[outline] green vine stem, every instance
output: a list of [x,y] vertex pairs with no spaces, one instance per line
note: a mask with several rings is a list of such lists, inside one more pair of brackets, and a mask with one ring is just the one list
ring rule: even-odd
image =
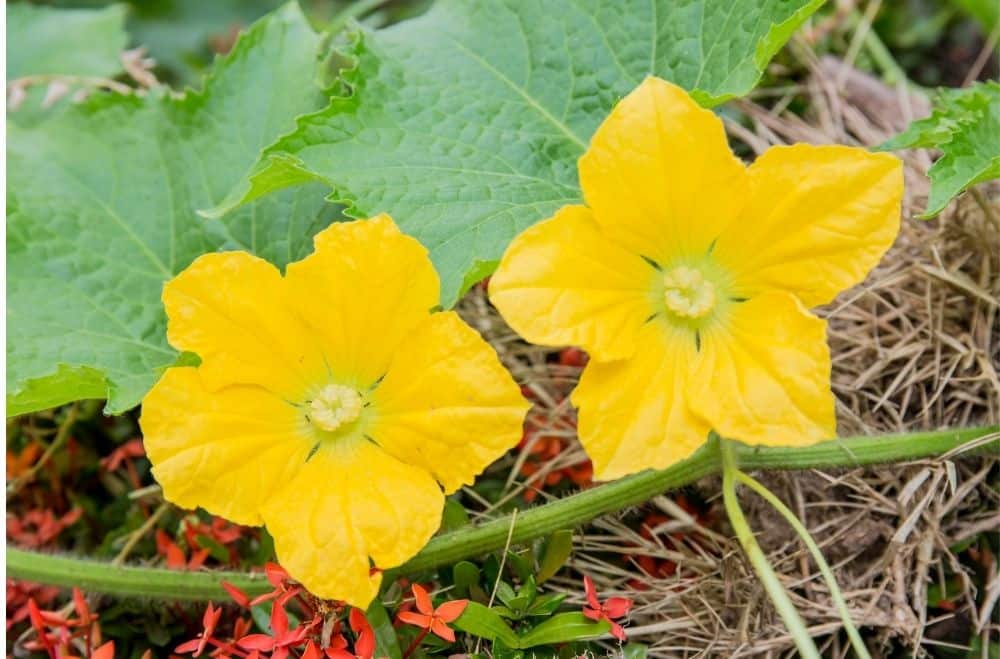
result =
[[728,440],[722,440],[720,445],[723,485],[722,492],[725,509],[737,538],[746,556],[778,613],[784,622],[792,637],[800,655],[806,659],[821,659],[820,654],[805,623],[790,599],[779,578],[770,564],[766,555],[757,542],[740,506],[736,494],[736,478],[739,471],[733,443]]
[[[641,503],[665,491],[678,488],[720,471],[719,442],[711,440],[691,458],[661,471],[648,471],[614,481],[519,513],[512,531],[509,516],[443,534],[431,540],[418,555],[386,576],[418,573],[498,550],[506,543],[509,533],[514,544],[528,542],[561,529],[575,528],[598,516]],[[77,586],[89,591],[128,596],[190,600],[229,599],[220,582],[225,580],[255,595],[269,589],[264,577],[245,573],[209,571],[181,572],[159,568],[120,567],[81,558],[7,548],[7,577],[61,586]],[[913,460],[949,453],[973,442],[990,445],[979,449],[996,453],[1000,427],[993,426],[835,440],[801,448],[772,448],[732,445],[737,463],[745,470],[840,468]]]
[[832,600],[844,623],[845,629],[859,659],[872,659],[853,621],[834,574],[817,544],[803,523],[778,497],[761,483],[747,474],[737,470],[735,479],[753,490],[773,507],[797,533],[811,554],[828,586]]

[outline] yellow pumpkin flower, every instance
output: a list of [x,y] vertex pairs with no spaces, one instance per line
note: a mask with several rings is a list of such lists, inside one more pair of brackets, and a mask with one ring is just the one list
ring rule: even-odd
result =
[[862,280],[897,236],[903,183],[901,162],[895,157],[842,146],[774,146],[747,168],[729,149],[722,122],[675,85],[649,77],[621,101],[596,132],[578,167],[585,205],[568,206],[522,233],[508,248],[490,284],[490,298],[513,329],[533,343],[582,346],[592,356],[571,399],[579,409],[579,437],[594,463],[596,478],[610,479],[649,468],[663,468],[688,456],[706,441],[709,431],[752,444],[795,446],[834,437],[835,420],[825,322],[807,311]]
[[204,255],[165,286],[163,297],[168,317],[168,339],[175,348],[200,355],[200,366],[170,368],[144,399],[141,420],[147,452],[166,499],[186,508],[200,507],[241,524],[266,526],[274,538],[278,559],[293,577],[317,595],[365,608],[379,590],[380,569],[396,567],[418,552],[439,527],[445,495],[466,484],[519,440],[527,403],[489,345],[453,312],[431,312],[439,303],[439,280],[423,246],[401,233],[387,215],[368,220],[333,224],[315,237],[315,253],[288,266],[284,278],[274,265],[242,251]]

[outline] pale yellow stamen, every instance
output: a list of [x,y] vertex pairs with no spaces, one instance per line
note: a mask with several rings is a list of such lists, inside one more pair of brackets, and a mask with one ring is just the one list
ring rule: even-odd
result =
[[332,432],[343,426],[356,420],[361,414],[363,403],[361,396],[356,390],[346,386],[335,384],[331,384],[324,387],[309,403],[309,417],[314,426],[325,431]]
[[691,267],[679,266],[666,273],[663,278],[664,288],[664,298],[667,309],[679,316],[686,318],[699,318],[707,314],[715,306],[716,300],[715,287],[710,281],[706,280],[700,271]]

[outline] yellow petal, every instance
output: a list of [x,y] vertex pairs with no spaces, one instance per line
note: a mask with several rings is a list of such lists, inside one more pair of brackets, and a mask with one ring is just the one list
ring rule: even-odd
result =
[[707,419],[721,436],[751,444],[779,446],[800,446],[835,437],[834,396],[830,386],[831,361],[825,333],[826,322],[810,314],[794,296],[783,292],[770,292],[732,306],[727,320],[703,331],[699,361],[692,382],[691,403],[697,412]]
[[362,439],[353,443],[321,447],[309,460],[297,476],[288,482],[286,487],[271,497],[263,512],[267,527],[274,539],[278,561],[312,593],[322,598],[342,600],[355,607],[366,608],[378,591],[381,575],[370,576],[370,557],[378,568],[385,569],[400,565],[419,551],[439,527],[445,497],[434,479],[424,470],[400,462],[372,443]]
[[371,219],[334,224],[315,236],[315,252],[303,260],[289,265],[285,274],[290,303],[303,319],[322,340],[323,351],[336,381],[361,388],[368,387],[386,372],[390,360],[401,340],[439,304],[439,281],[425,248],[414,239],[401,233],[388,215],[381,215]]
[[591,362],[586,366],[579,384],[572,394],[572,401],[579,409],[578,429],[580,440],[593,462],[596,480],[609,480],[647,469],[662,469],[689,456],[706,441],[710,427],[689,409],[686,392],[690,372],[696,355],[693,337],[689,332],[672,330],[663,322],[650,322],[640,334],[636,354],[632,359],[609,362]]
[[240,524],[259,525],[262,521],[259,512],[262,503],[301,468],[312,445],[309,431],[299,410],[266,390],[257,386],[234,385],[212,392],[204,386],[199,368],[169,368],[144,399],[140,422],[147,454],[153,466],[153,473],[168,500],[186,509],[200,507]]
[[750,167],[751,194],[740,220],[731,225],[718,241],[712,255],[734,276],[737,296],[750,297],[761,291],[777,288],[796,294],[808,308],[827,303],[840,292],[860,282],[877,263],[898,234],[903,186],[902,161],[889,154],[868,152],[857,147],[797,145],[771,148]]
[[655,311],[653,299],[657,270],[638,255],[618,246],[601,233],[590,210],[581,206],[565,206],[555,216],[524,231],[510,244],[489,284],[490,299],[511,327],[531,343],[551,345],[580,345],[598,359],[614,359],[630,356],[634,350],[637,332]]
[[517,443],[521,437],[523,420],[529,406],[520,394],[520,390],[491,347],[453,312],[441,312],[428,318],[404,340],[373,397],[377,418],[369,431],[372,438],[389,453],[403,461],[429,471],[450,492],[473,482],[475,476]]
[[280,272],[267,262],[243,251],[202,255],[164,287],[163,300],[168,318],[168,339],[175,348],[196,353],[203,359],[200,374],[207,388],[214,389],[233,383],[257,384],[291,400],[296,399],[315,382],[324,378],[326,370],[315,342],[285,302],[286,297]]
[[702,108],[681,88],[655,77],[649,77],[619,103],[595,133],[588,150],[579,163],[580,180],[587,205],[592,209],[603,233],[631,250],[667,266],[675,259],[696,258],[704,255],[712,243],[742,207],[747,188],[745,167],[729,149],[722,122],[710,111]]

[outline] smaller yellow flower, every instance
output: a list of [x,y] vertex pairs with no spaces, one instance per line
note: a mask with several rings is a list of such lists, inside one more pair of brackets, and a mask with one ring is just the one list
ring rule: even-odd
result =
[[378,591],[382,569],[398,566],[417,553],[439,527],[445,495],[472,481],[476,475],[518,441],[528,404],[490,346],[453,312],[431,312],[439,303],[439,281],[425,249],[384,215],[369,220],[334,224],[315,237],[315,253],[288,266],[285,277],[271,264],[242,251],[204,255],[164,287],[170,344],[201,356],[200,367],[170,368],[143,401],[141,422],[147,452],[166,499],[188,508],[200,507],[241,524],[265,524],[274,538],[278,558],[291,575],[316,595],[365,608]]
[[490,298],[511,326],[529,341],[550,345],[580,344],[592,356],[571,399],[579,408],[579,433],[599,479],[609,479],[650,468],[662,468],[687,457],[705,442],[710,431],[752,444],[803,445],[835,436],[834,401],[829,382],[831,368],[824,323],[806,309],[830,302],[837,293],[861,281],[895,239],[898,231],[903,178],[899,159],[850,147],[798,145],[772,148],[747,168],[729,149],[722,122],[675,85],[649,77],[614,109],[596,132],[578,167],[586,206],[565,206],[553,217],[526,230],[511,243],[490,283]]

